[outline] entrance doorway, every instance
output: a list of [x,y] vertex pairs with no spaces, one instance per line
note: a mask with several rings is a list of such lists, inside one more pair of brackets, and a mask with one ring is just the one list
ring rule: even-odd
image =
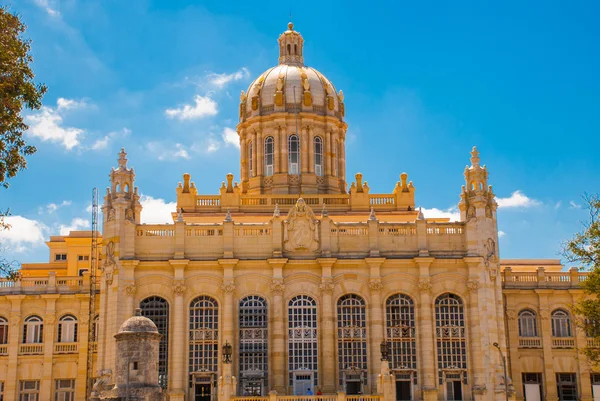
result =
[[459,380],[450,380],[446,382],[446,388],[447,398],[445,398],[449,401],[462,401],[463,399],[462,388],[462,382]]
[[542,373],[522,373],[523,380],[524,392],[525,401],[538,401],[542,400],[541,390],[542,378]]
[[349,380],[351,381],[346,381],[346,394],[349,395],[356,395],[361,394],[361,382],[358,380],[353,380],[355,381]]
[[197,383],[194,386],[194,401],[211,401],[211,385],[209,384]]
[[396,401],[408,401],[412,400],[412,372],[408,371],[396,371],[395,374],[396,383],[395,381],[396,389]]
[[196,373],[193,377],[192,388],[193,394],[189,394],[191,395],[190,399],[194,401],[213,401],[213,396],[214,390],[216,383],[213,383],[214,379],[214,375],[209,373],[200,374]]
[[293,387],[294,395],[307,395],[309,388],[314,394],[313,383],[313,372],[295,372],[293,378]]

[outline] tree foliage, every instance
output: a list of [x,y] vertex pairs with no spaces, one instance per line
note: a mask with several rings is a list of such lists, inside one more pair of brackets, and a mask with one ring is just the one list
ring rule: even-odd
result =
[[26,27],[17,15],[10,13],[7,7],[0,7],[0,149],[0,185],[8,188],[8,180],[27,166],[26,157],[36,153],[36,147],[26,144],[23,134],[28,128],[23,119],[22,112],[24,108],[33,110],[38,109],[42,106],[41,100],[47,89],[45,85],[34,83],[34,74],[31,68],[33,58],[30,53],[31,41],[22,37]]
[[[583,196],[584,204],[583,208],[588,212],[588,221],[583,222],[583,230],[575,234],[573,238],[563,245],[563,253],[567,261],[578,264],[581,269],[589,272],[587,280],[583,282],[586,297],[580,300],[575,304],[574,309],[578,326],[585,331],[587,336],[594,338],[600,344],[600,219],[600,197],[596,195],[587,195]],[[600,349],[595,347],[586,347],[583,352],[593,364],[600,364]]]

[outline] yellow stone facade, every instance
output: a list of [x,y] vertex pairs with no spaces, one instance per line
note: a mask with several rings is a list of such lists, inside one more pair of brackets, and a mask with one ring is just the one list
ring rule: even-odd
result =
[[[346,182],[344,98],[321,73],[304,65],[302,36],[290,26],[279,38],[279,65],[260,75],[240,97],[240,184],[229,174],[216,195],[201,195],[187,173],[176,188],[177,204],[172,224],[140,224],[142,210],[134,177],[123,149],[112,172],[102,208],[103,227],[98,277],[97,312],[89,314],[89,265],[91,232],[77,232],[50,238],[50,263],[23,265],[21,280],[0,282],[0,375],[4,400],[17,400],[24,391],[39,392],[41,400],[49,400],[68,387],[76,400],[85,400],[88,348],[94,352],[94,379],[112,383],[117,361],[115,335],[138,306],[156,323],[163,337],[160,376],[169,400],[224,401],[232,397],[242,401],[299,400],[310,391],[326,401],[405,400],[502,400],[506,398],[502,355],[506,355],[511,397],[536,401],[535,396],[550,401],[570,399],[572,390],[582,401],[591,401],[595,375],[579,351],[591,340],[576,329],[569,313],[569,305],[583,294],[579,285],[587,276],[574,270],[564,272],[558,260],[499,260],[496,204],[486,169],[474,147],[460,194],[460,222],[430,217],[415,209],[415,186],[403,172],[389,194],[373,194],[360,173],[349,186]],[[221,350],[226,343],[233,346],[232,364],[224,363]],[[88,347],[89,322],[95,325],[93,345]],[[382,361],[382,351],[388,353],[388,361]]]

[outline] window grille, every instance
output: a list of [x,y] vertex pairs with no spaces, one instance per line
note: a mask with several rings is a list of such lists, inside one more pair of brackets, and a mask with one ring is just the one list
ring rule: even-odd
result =
[[9,327],[7,319],[3,317],[0,317],[0,344],[7,344],[8,342],[8,333]]
[[57,338],[57,342],[63,343],[68,342],[77,342],[78,328],[77,320],[74,316],[70,315],[65,315],[59,319]]
[[288,143],[288,150],[289,174],[295,175],[299,174],[300,154],[300,145],[299,138],[296,134],[289,136]]
[[571,320],[569,315],[566,311],[558,309],[552,312],[551,320],[552,324],[552,337],[572,337]]
[[55,381],[55,392],[54,401],[74,401],[75,399],[74,395],[75,395],[75,379],[60,379]]
[[19,390],[19,401],[39,401],[39,396],[40,382],[33,380],[26,381],[20,381]]
[[218,362],[218,305],[215,299],[208,296],[199,296],[193,300],[190,304],[189,339],[189,373],[202,371],[205,372],[217,372]]
[[518,320],[518,324],[519,336],[524,337],[538,337],[537,318],[535,312],[528,310],[524,310],[519,313]]
[[23,343],[43,343],[43,322],[41,318],[37,316],[29,316],[25,321],[23,333]]
[[323,142],[321,138],[319,137],[315,137],[314,140],[314,151],[315,169],[315,173],[318,177],[323,175],[322,169],[323,171]]
[[412,298],[403,294],[397,294],[388,298],[386,304],[386,337],[390,344],[390,360],[392,369],[416,369],[416,346],[415,325],[414,304]]
[[363,384],[367,385],[367,378],[366,374],[367,368],[366,312],[365,302],[363,298],[355,294],[347,294],[340,298],[337,305],[338,349],[338,363],[340,383],[343,386],[344,372],[351,371],[357,373],[362,373]]
[[556,373],[556,378],[557,386],[559,401],[577,401],[578,399],[577,392],[576,373]]
[[265,169],[265,173],[264,171],[265,176],[272,176],[274,172],[274,141],[273,137],[267,137],[265,140],[264,161]]
[[[240,377],[240,385],[242,389],[248,387],[248,381],[254,382],[258,381],[262,382],[262,389],[266,389],[268,385],[268,310],[266,300],[258,296],[248,296],[239,301],[240,339],[239,361]],[[255,392],[259,389],[255,389],[252,395],[262,395]]]
[[318,385],[318,377],[317,373],[318,365],[318,343],[317,306],[314,299],[305,295],[300,295],[291,299],[288,305],[288,362],[289,384],[293,386],[293,372],[301,370],[313,372],[314,386]]
[[458,370],[462,371],[463,380],[466,384],[467,355],[465,330],[464,307],[462,300],[454,294],[447,293],[437,297],[435,305],[437,357],[438,361],[438,374],[440,385],[442,385],[444,380],[444,372],[450,370],[454,371]]
[[146,298],[140,302],[140,307],[142,311],[142,315],[153,321],[157,327],[158,331],[162,336],[159,345],[159,365],[158,369],[159,373],[159,383],[163,388],[167,388],[168,378],[168,361],[169,317],[169,304],[164,298],[156,296],[152,296],[147,298]]

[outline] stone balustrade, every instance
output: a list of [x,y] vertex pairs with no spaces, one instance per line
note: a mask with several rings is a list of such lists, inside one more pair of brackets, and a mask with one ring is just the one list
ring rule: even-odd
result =
[[90,286],[90,282],[89,273],[85,272],[83,276],[56,276],[56,272],[49,272],[47,277],[42,278],[38,277],[23,277],[16,280],[12,280],[4,278],[0,279],[0,295],[19,294],[45,294],[52,293],[65,294],[84,293],[89,292]]
[[574,348],[575,346],[575,338],[573,337],[553,337],[552,340],[552,348]]
[[539,267],[537,271],[529,272],[513,272],[509,266],[503,269],[502,279],[503,288],[508,289],[525,289],[548,288],[560,289],[573,288],[580,288],[582,282],[587,279],[588,272],[580,272],[576,267],[564,272],[547,272],[543,267]]
[[44,344],[42,343],[38,343],[32,344],[26,343],[28,344],[19,344],[19,355],[39,355],[44,353]]
[[68,343],[55,343],[54,346],[54,353],[57,354],[63,354],[78,353],[78,346],[79,344],[75,342],[72,342]]
[[339,392],[336,394],[312,395],[277,395],[276,392],[271,392],[270,396],[234,396],[230,397],[230,401],[383,401],[383,395],[347,395],[343,392]]
[[519,348],[542,348],[542,341],[541,337],[520,337],[519,340]]

